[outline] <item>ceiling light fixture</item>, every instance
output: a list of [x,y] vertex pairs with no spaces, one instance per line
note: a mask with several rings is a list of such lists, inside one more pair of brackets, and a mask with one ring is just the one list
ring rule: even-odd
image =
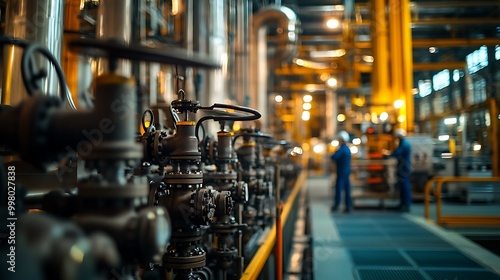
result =
[[344,56],[346,53],[347,52],[343,49],[337,49],[335,50],[318,50],[310,51],[309,55],[310,55],[311,58],[335,58]]
[[316,62],[308,60],[300,59],[293,59],[294,63],[300,66],[313,69],[320,69],[320,70],[324,69],[328,69],[330,68],[330,64],[328,63],[324,63]]
[[327,81],[327,85],[330,87],[335,87],[337,84],[337,79],[336,79],[332,77],[330,77]]
[[326,26],[331,29],[333,29],[338,28],[340,24],[339,20],[335,18],[333,18],[329,19],[326,23]]
[[362,57],[363,61],[367,62],[368,63],[373,63],[374,61],[374,57],[370,55],[363,55]]

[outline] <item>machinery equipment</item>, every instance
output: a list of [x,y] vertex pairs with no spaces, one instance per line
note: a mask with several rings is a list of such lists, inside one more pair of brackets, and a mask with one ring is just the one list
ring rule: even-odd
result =
[[[284,163],[273,157],[273,148],[280,145],[279,141],[255,129],[232,131],[228,125],[236,121],[252,121],[261,117],[261,113],[247,107],[214,102],[211,106],[200,106],[199,88],[193,83],[192,69],[203,70],[221,68],[220,60],[175,45],[160,35],[167,19],[152,0],[148,8],[140,1],[117,2],[113,0],[89,1],[82,2],[78,14],[80,26],[65,43],[65,52],[78,55],[79,85],[88,86],[85,81],[93,80],[90,88],[77,88],[77,92],[71,92],[72,85],[68,82],[58,53],[32,38],[0,37],[0,44],[16,51],[15,63],[22,86],[14,78],[4,90],[0,107],[0,165],[2,220],[12,219],[16,235],[15,251],[6,245],[10,233],[8,228],[0,230],[1,260],[17,263],[18,274],[0,271],[1,279],[239,279],[258,247],[257,240],[266,234],[274,220],[276,175],[280,175],[278,165]],[[37,170],[32,181],[15,180],[24,177],[20,162]],[[52,185],[35,177],[53,173],[60,182]],[[220,127],[215,140],[205,125],[211,120]],[[123,4],[116,15],[106,17],[106,11],[118,4]],[[177,87],[177,98],[168,95],[168,89]],[[184,81],[177,72],[180,66],[185,72]],[[172,66],[176,69],[176,81],[172,77]],[[17,97],[15,102],[4,96]],[[68,12],[75,8],[68,3]]]

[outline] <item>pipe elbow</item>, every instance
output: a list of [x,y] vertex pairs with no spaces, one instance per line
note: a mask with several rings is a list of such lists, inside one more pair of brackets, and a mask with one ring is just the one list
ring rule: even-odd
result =
[[278,44],[276,55],[283,60],[288,60],[296,56],[297,53],[298,37],[300,30],[300,21],[294,11],[288,7],[275,5],[272,5],[265,7],[256,13],[253,17],[253,27],[256,33],[259,34],[263,28],[270,26],[277,26]]

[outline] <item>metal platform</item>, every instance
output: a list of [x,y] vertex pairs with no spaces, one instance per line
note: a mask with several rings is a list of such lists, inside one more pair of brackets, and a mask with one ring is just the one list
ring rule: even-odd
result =
[[355,210],[348,214],[329,212],[332,200],[327,177],[310,177],[306,181],[308,192],[313,243],[312,259],[314,279],[365,280],[403,280],[407,279],[442,280],[500,280],[500,258],[492,253],[454,232],[447,231],[425,221],[422,215],[403,214],[387,210]]

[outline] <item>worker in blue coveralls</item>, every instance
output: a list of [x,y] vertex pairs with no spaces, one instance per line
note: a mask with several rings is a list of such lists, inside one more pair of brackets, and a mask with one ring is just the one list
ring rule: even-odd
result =
[[399,139],[399,143],[398,147],[394,150],[390,156],[397,158],[397,169],[396,178],[397,180],[396,187],[398,187],[400,192],[400,203],[397,209],[403,212],[409,212],[412,198],[411,197],[412,193],[411,192],[410,180],[411,170],[411,146],[405,138],[407,134],[404,129],[398,129],[394,131],[394,137]]
[[349,134],[345,131],[340,131],[337,136],[337,140],[339,141],[339,146],[337,150],[331,155],[331,160],[336,163],[336,173],[335,192],[334,203],[331,209],[332,212],[336,212],[340,204],[343,189],[345,198],[345,207],[344,211],[347,213],[351,211],[352,207],[351,190],[349,177],[351,172],[351,152],[347,144],[349,142],[350,138]]

